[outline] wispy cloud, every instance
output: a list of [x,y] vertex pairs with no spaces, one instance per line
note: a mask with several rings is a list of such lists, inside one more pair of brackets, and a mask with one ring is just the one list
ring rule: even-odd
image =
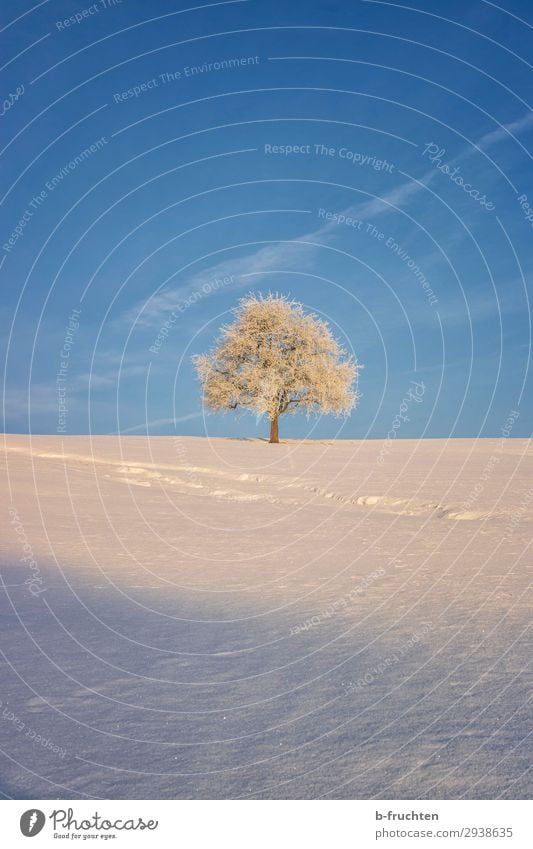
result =
[[175,425],[184,422],[200,418],[202,417],[202,413],[198,412],[174,418],[162,418],[146,421],[138,425],[120,430],[115,433],[118,435],[124,435],[130,433],[143,432],[147,432],[152,428],[169,425]]
[[52,414],[57,414],[58,407],[57,402],[57,392],[55,384],[33,384],[31,390],[15,387],[6,387],[4,393],[4,401],[7,418],[14,418],[18,420],[27,419],[29,414],[43,415]]
[[[4,393],[4,402],[7,416],[21,421],[29,415],[58,415],[58,386],[56,382],[34,382],[29,389],[17,387],[6,387]],[[121,381],[147,374],[147,364],[140,366],[136,365],[124,366],[119,373],[118,368],[78,374],[74,373],[67,375],[64,386],[67,402],[71,409],[84,398],[86,403],[88,391],[108,390],[116,388],[119,377]]]
[[123,365],[120,369],[118,363],[116,368],[95,370],[74,376],[71,386],[74,391],[84,390],[89,388],[93,391],[115,387],[120,381],[124,381],[131,377],[146,376],[147,372],[147,365]]
[[[196,293],[199,299],[204,296],[206,286],[209,293],[225,287],[216,285],[215,281],[233,277],[232,283],[227,284],[233,289],[250,286],[244,275],[291,267],[296,264],[300,267],[306,267],[312,260],[305,245],[301,245],[296,242],[283,242],[264,246],[242,257],[222,260],[191,276],[183,283],[177,286],[168,286],[152,297],[138,303],[124,314],[121,321],[128,323],[134,322],[142,327],[153,327],[160,324],[165,315],[175,309]],[[304,241],[314,238],[321,230],[303,235],[300,239]]]
[[507,124],[503,125],[495,130],[487,133],[476,143],[476,147],[480,148],[484,150],[502,141],[507,140],[519,133],[533,128],[533,111],[528,110],[523,116]]
[[[293,241],[279,242],[264,246],[239,258],[225,259],[208,267],[204,271],[196,273],[179,286],[168,286],[152,297],[136,304],[121,317],[121,322],[151,328],[161,324],[165,316],[196,293],[200,299],[204,291],[202,287],[211,285],[215,279],[234,278],[230,285],[233,290],[250,287],[249,277],[272,271],[296,268],[302,270],[313,266],[321,244],[325,244],[339,234],[338,225],[333,221],[326,221],[318,227],[305,233]],[[346,217],[363,218],[372,218],[389,213],[405,205],[410,197],[421,191],[434,175],[433,169],[421,178],[420,183],[409,180],[380,197],[362,201],[347,208],[343,213]]]
[[[133,322],[149,329],[162,323],[166,315],[196,292],[201,296],[203,286],[211,283],[215,278],[219,279],[233,275],[232,289],[244,289],[250,285],[249,276],[277,270],[290,269],[296,267],[300,270],[313,265],[321,244],[325,244],[341,232],[334,221],[326,221],[319,227],[304,234],[293,242],[283,242],[261,247],[243,257],[222,260],[191,276],[178,286],[168,286],[152,297],[136,304],[122,316],[121,322],[129,325]],[[379,216],[386,215],[403,208],[429,185],[438,173],[435,168],[431,168],[416,180],[407,180],[383,195],[351,205],[343,211],[344,215],[363,220],[374,220]],[[453,165],[481,150],[486,150],[501,141],[533,127],[533,112],[528,111],[525,115],[484,135],[463,150],[447,164]],[[315,247],[297,242],[317,243]]]

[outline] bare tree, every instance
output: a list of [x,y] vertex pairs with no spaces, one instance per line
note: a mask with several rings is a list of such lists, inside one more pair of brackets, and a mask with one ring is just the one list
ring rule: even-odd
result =
[[305,314],[302,305],[283,296],[270,294],[266,297],[251,295],[241,300],[234,311],[235,321],[223,328],[212,352],[193,358],[202,385],[204,404],[213,411],[243,408],[270,417],[270,443],[279,443],[279,416],[285,413],[294,413],[300,410],[348,415],[358,401],[355,387],[358,366],[352,358],[348,358],[324,321],[311,314]]

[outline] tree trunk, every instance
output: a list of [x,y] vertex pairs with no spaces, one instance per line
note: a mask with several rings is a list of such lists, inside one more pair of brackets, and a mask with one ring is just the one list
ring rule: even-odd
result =
[[278,424],[279,420],[278,416],[271,419],[270,438],[269,442],[279,444],[279,429]]

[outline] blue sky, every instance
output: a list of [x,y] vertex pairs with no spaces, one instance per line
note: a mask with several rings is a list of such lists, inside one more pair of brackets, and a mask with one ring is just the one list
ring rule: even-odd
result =
[[191,5],[180,2],[25,2],[3,2],[2,227],[2,351],[4,363],[4,428],[7,432],[264,435],[268,426],[249,415],[204,416],[190,356],[208,349],[239,299],[251,291],[287,293],[329,321],[344,345],[362,364],[359,407],[349,419],[284,417],[281,426],[285,436],[385,438],[413,381],[425,386],[421,403],[411,403],[398,437],[499,436],[511,411],[519,411],[511,435],[531,435],[530,314],[533,211],[532,11],[526,3],[455,2],[410,6],[379,2],[283,2],[259,0]]

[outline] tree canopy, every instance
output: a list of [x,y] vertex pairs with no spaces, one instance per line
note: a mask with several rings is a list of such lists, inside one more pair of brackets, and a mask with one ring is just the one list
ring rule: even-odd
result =
[[271,424],[270,442],[278,442],[278,419],[281,414],[302,411],[347,416],[356,405],[357,397],[355,386],[358,367],[353,358],[348,357],[325,322],[313,314],[306,314],[301,304],[281,295],[270,294],[266,297],[250,295],[242,299],[234,311],[234,322],[223,327],[212,352],[193,357],[202,386],[204,403],[212,412],[241,408],[269,417]]

